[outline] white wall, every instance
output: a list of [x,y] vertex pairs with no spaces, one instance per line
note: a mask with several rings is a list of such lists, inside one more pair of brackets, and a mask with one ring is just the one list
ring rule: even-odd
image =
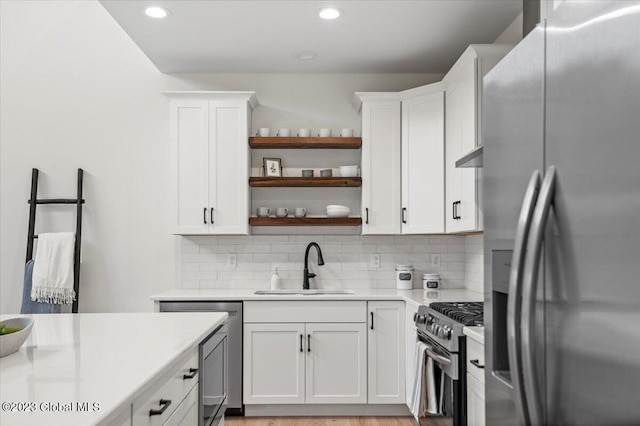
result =
[[[168,129],[168,107],[162,91],[190,89],[205,90],[256,90],[262,105],[254,113],[253,127],[358,127],[358,117],[349,104],[354,91],[397,91],[425,84],[440,79],[435,75],[373,74],[315,74],[162,75],[150,62],[97,1],[0,1],[0,189],[0,312],[18,312],[20,303],[28,217],[28,199],[31,167],[41,169],[40,197],[74,196],[76,168],[85,168],[85,196],[80,310],[86,312],[109,311],[147,311],[153,308],[147,296],[179,285],[180,237],[171,237],[167,231]],[[41,207],[36,232],[73,230],[74,214],[66,207]]]

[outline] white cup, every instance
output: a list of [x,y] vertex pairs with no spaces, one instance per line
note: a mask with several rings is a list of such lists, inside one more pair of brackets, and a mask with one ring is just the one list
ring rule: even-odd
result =
[[283,218],[288,216],[288,208],[284,208],[282,207],[276,209],[276,216],[280,218]]
[[258,217],[268,217],[271,213],[271,209],[266,207],[258,207],[256,212]]
[[353,137],[354,135],[354,129],[344,128],[345,129],[341,129],[340,137]]
[[306,128],[303,128],[299,129],[297,136],[300,137],[309,137],[311,133],[310,129]]
[[320,128],[319,131],[318,136],[321,137],[331,137],[331,129],[327,128]]
[[291,133],[290,129],[288,128],[280,128],[278,131],[277,136],[282,137],[289,137]]
[[264,137],[269,137],[270,133],[270,129],[268,128],[259,128],[257,135],[257,136]]
[[295,208],[294,213],[295,217],[298,218],[302,218],[306,216],[307,210],[306,208],[298,207],[300,208]]

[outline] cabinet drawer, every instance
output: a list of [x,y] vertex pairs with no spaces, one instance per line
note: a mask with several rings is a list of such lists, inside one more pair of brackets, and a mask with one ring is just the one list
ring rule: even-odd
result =
[[244,323],[251,323],[334,323],[343,322],[358,323],[367,321],[366,301],[246,301],[244,305]]
[[[197,348],[168,370],[170,371],[163,375],[146,391],[133,402],[133,417],[132,425],[137,426],[141,425],[148,426],[162,425],[167,420],[190,391],[198,384],[199,378],[199,371],[194,374],[189,369],[199,369],[198,350]],[[162,414],[150,416],[150,410],[159,410],[163,407],[159,404],[161,399],[171,401]],[[184,375],[192,376],[194,377],[185,379]]]
[[472,339],[467,337],[466,341],[467,343],[467,372],[473,376],[482,383],[484,384],[485,378],[485,372],[484,368],[480,368],[474,364],[477,364],[481,366],[485,366],[484,346],[478,342]]

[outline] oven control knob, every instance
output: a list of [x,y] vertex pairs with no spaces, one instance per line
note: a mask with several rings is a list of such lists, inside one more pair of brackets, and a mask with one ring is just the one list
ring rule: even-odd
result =
[[452,339],[451,338],[452,329],[447,326],[445,326],[443,332],[443,338],[444,338],[448,340]]
[[416,322],[418,315],[418,313],[414,313],[413,316],[413,321]]
[[424,324],[426,320],[425,316],[423,315],[417,315],[416,322],[419,324]]

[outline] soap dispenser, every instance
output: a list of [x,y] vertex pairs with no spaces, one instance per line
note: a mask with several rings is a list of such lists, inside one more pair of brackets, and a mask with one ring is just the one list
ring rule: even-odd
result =
[[278,274],[278,268],[275,268],[275,271],[271,278],[271,289],[273,290],[277,290],[282,288],[281,283],[281,278]]

